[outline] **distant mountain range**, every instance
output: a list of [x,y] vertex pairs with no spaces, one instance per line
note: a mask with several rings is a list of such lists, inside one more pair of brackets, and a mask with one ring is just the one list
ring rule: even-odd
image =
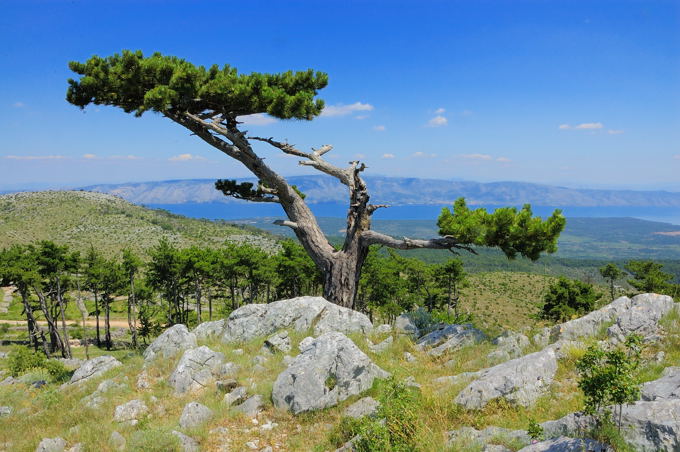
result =
[[[373,202],[395,205],[437,205],[448,204],[462,195],[471,205],[520,205],[527,202],[535,206],[555,206],[596,207],[603,206],[635,207],[680,208],[680,192],[580,189],[521,182],[500,182],[486,183],[432,179],[366,176]],[[224,196],[214,188],[214,179],[192,179],[115,184],[92,185],[82,189],[116,195],[134,203],[145,204],[173,204],[221,202],[226,203],[242,202]],[[308,203],[347,203],[347,190],[331,177],[322,175],[315,176],[296,176],[287,178],[290,183],[295,185],[306,194]],[[238,180],[255,182],[254,178]]]

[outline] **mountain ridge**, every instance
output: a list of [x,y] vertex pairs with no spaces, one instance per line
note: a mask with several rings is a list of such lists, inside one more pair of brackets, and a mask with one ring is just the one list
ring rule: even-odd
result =
[[[536,206],[615,207],[659,207],[680,208],[680,193],[660,190],[656,191],[587,189],[580,189],[525,182],[494,182],[486,183],[466,181],[379,176],[365,176],[373,202],[395,205],[436,205],[448,204],[460,196],[465,197],[470,205],[518,205],[529,203]],[[101,184],[86,186],[81,189],[117,195],[131,202],[145,204],[174,204],[219,202],[227,204],[245,202],[225,197],[214,188],[214,179],[176,179],[163,181],[149,181],[118,184]],[[323,203],[345,203],[347,199],[346,188],[330,176],[318,175],[288,177],[289,183],[294,184],[307,195],[307,201],[312,204]],[[256,182],[254,178],[238,178],[239,181]]]

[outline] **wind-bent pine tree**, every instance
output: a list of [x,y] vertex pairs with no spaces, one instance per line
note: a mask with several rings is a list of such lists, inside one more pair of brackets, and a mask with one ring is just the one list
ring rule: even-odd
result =
[[[473,246],[499,247],[510,258],[519,254],[536,260],[542,251],[555,252],[557,239],[565,224],[564,218],[558,210],[546,221],[533,217],[528,205],[519,211],[513,208],[498,209],[492,215],[481,209],[470,211],[462,199],[457,201],[453,212],[444,208],[438,222],[441,237],[428,240],[398,239],[371,230],[371,216],[378,208],[387,206],[369,203],[369,192],[361,174],[366,167],[358,161],[351,162],[343,169],[326,161],[323,156],[332,149],[332,145],[324,145],[309,152],[300,151],[292,144],[270,138],[249,135],[240,125],[239,116],[265,113],[279,119],[311,120],[322,112],[325,102],[315,98],[318,91],[328,84],[328,75],[310,70],[298,72],[240,74],[230,65],[205,67],[194,65],[182,59],[156,53],[146,58],[141,51],[125,51],[105,58],[94,56],[83,63],[71,62],[68,67],[81,77],[68,80],[67,101],[81,108],[90,104],[115,106],[138,117],[149,111],[157,112],[185,128],[208,144],[244,165],[259,181],[258,185],[227,180],[218,180],[215,187],[226,195],[250,201],[280,203],[289,220],[279,220],[276,224],[291,228],[308,254],[324,275],[323,297],[346,308],[353,306],[361,269],[370,245],[381,245],[398,249],[426,248],[474,251]],[[252,142],[264,142],[286,154],[299,157],[301,165],[310,166],[337,179],[348,188],[349,204],[345,241],[340,249],[334,248],[323,234],[303,195],[265,162],[253,149]]]

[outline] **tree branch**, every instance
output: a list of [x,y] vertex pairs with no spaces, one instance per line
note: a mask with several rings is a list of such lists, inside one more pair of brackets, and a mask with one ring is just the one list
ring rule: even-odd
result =
[[423,248],[432,249],[464,250],[476,255],[478,253],[468,245],[457,243],[455,239],[449,236],[445,237],[426,240],[405,238],[401,239],[397,239],[393,237],[370,230],[363,232],[361,238],[363,242],[366,246],[377,244],[397,249],[406,250]]
[[380,208],[387,208],[391,207],[390,205],[386,204],[369,204],[367,208],[369,213],[370,214],[371,214]]
[[298,229],[298,223],[287,220],[277,220],[273,222],[274,225],[283,226],[289,227],[294,230]]
[[281,150],[287,154],[305,158],[311,158],[310,154],[300,151],[292,145],[288,143],[279,142],[275,140],[271,137],[270,138],[256,137],[249,136],[248,139],[265,142]]

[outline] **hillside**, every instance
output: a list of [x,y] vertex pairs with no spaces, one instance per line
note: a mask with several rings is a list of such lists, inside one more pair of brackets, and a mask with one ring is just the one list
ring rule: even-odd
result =
[[[530,203],[535,206],[575,206],[582,207],[615,206],[623,207],[627,206],[667,208],[680,208],[680,193],[661,191],[610,190],[579,189],[521,182],[502,182],[484,183],[469,181],[391,177],[365,175],[373,202],[395,205],[449,205],[454,199],[463,196],[473,205],[519,205]],[[87,190],[114,194],[134,203],[154,204],[206,203],[210,202],[231,203],[240,202],[224,196],[214,189],[214,179],[195,179],[95,185],[83,188]],[[306,195],[309,203],[346,203],[346,192],[335,179],[323,175],[287,177],[289,182],[298,186]],[[255,179],[242,179],[251,181]]]
[[15,244],[25,244],[40,240],[49,240],[68,245],[76,250],[85,251],[92,245],[107,253],[116,253],[125,247],[130,247],[135,251],[143,254],[162,238],[180,246],[198,245],[205,246],[218,246],[226,240],[237,242],[251,242],[266,247],[276,246],[274,238],[251,228],[244,228],[217,222],[186,218],[163,211],[147,209],[111,195],[81,191],[46,191],[42,192],[24,192],[0,196],[0,249]]

